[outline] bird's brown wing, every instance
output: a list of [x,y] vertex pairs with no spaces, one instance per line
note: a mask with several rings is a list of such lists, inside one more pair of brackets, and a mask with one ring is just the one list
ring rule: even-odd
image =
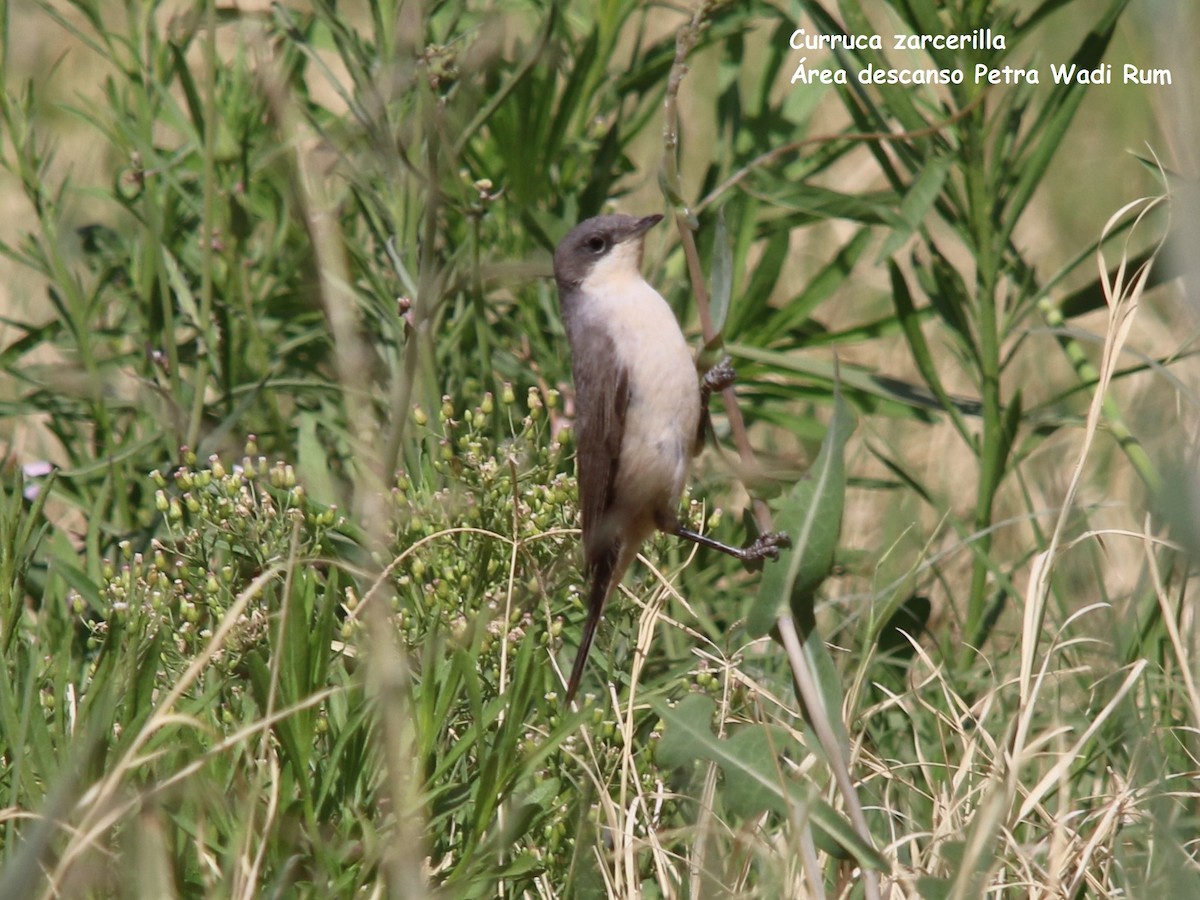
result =
[[612,341],[605,333],[596,336],[585,353],[574,353],[574,370],[576,394],[577,466],[585,562],[591,581],[588,602],[588,613],[576,658],[568,682],[565,702],[569,705],[577,693],[606,600],[619,573],[621,525],[613,515],[616,482],[627,411],[631,394],[629,372],[619,361]]
[[614,500],[615,486],[630,394],[629,372],[619,361],[613,341],[604,334],[597,336],[588,353],[575,353],[574,370],[576,394],[577,468],[585,559],[589,569],[613,552],[619,523],[612,522],[610,515]]

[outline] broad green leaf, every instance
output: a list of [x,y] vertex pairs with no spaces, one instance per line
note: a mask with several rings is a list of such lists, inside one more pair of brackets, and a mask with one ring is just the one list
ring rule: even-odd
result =
[[88,574],[76,566],[66,561],[60,556],[53,559],[52,565],[53,571],[60,575],[68,585],[82,597],[91,609],[105,609],[106,605],[101,598],[100,589]]
[[780,560],[764,568],[759,595],[748,615],[747,630],[752,638],[766,634],[786,607],[795,603],[809,604],[813,593],[829,572],[840,529],[845,489],[844,447],[856,424],[855,416],[841,397],[840,391],[835,391],[834,415],[820,451],[809,472],[785,495],[775,503],[775,526],[791,537],[792,546],[783,553]]
[[[810,724],[818,717],[823,718],[832,733],[843,760],[851,758],[852,748],[840,711],[844,708],[844,694],[842,688],[842,677],[816,624],[811,592],[803,593],[793,592],[792,609],[795,624],[802,641],[801,647],[817,689],[823,708],[819,710],[806,709],[806,718]],[[810,742],[813,747],[822,746],[814,733]],[[797,691],[797,698],[803,706],[804,700]]]
[[336,504],[339,500],[339,493],[330,472],[328,455],[317,434],[318,416],[307,412],[301,415],[298,431],[298,459],[297,470],[311,498],[317,502],[327,506]]
[[755,723],[742,726],[729,738],[722,740],[713,734],[711,724],[716,704],[707,696],[691,695],[674,708],[660,701],[653,702],[652,706],[667,726],[657,751],[658,760],[669,767],[684,767],[698,760],[711,761],[720,767],[726,779],[722,799],[734,813],[749,817],[769,808],[783,815],[792,815],[799,805],[812,822],[820,844],[835,853],[834,845],[846,851],[865,867],[880,870],[887,869],[887,863],[876,850],[865,843],[842,816],[816,795],[812,785],[799,782],[785,773],[787,756],[805,752],[783,727]]

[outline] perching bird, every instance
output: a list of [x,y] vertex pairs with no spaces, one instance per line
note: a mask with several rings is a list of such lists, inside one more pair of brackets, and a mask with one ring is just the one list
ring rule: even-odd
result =
[[554,253],[554,267],[562,315],[571,350],[575,388],[577,467],[585,563],[591,578],[587,620],[565,695],[568,706],[575,696],[604,607],[645,540],[657,529],[747,560],[778,557],[778,548],[788,543],[786,534],[765,534],[745,549],[732,548],[682,527],[677,514],[691,459],[700,448],[708,395],[733,383],[734,371],[724,362],[700,380],[690,349],[668,304],[641,276],[644,236],[663,216],[606,215],[585,220],[567,234]]

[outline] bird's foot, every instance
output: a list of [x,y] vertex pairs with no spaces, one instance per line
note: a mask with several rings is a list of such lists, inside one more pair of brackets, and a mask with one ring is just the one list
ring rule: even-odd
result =
[[746,561],[766,559],[777,560],[780,555],[780,549],[791,547],[790,537],[784,532],[768,532],[759,536],[750,544],[741,549],[741,558]]
[[702,386],[705,394],[718,393],[735,383],[737,376],[730,357],[726,357],[705,373],[702,380]]

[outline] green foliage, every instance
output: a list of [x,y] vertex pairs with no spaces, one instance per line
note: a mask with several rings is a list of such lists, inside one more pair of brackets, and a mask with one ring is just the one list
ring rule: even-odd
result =
[[[925,385],[979,464],[973,519],[963,525],[975,531],[975,560],[963,627],[966,646],[983,647],[1011,593],[1011,567],[990,559],[994,507],[1004,482],[1054,429],[1043,428],[1028,434],[1022,424],[1043,419],[1045,408],[1024,408],[1021,389],[1007,383],[1023,361],[1014,345],[1050,284],[1038,277],[1034,265],[1011,239],[1081,102],[1085,86],[1076,83],[1052,84],[1038,91],[1016,89],[1003,93],[992,110],[971,80],[949,90],[961,115],[937,128],[949,109],[916,103],[903,88],[882,86],[878,98],[839,87],[841,100],[861,131],[881,132],[895,119],[920,138],[893,145],[897,154],[888,156],[875,142],[868,145],[896,196],[886,204],[900,215],[879,255],[889,256],[916,238],[908,256],[930,304],[920,309],[896,261],[889,262],[896,318]],[[978,392],[977,429],[944,387],[946,362],[935,359],[922,329],[932,314],[944,325],[959,372],[969,377]],[[993,8],[964,8],[951,14],[946,32],[965,33],[976,27],[995,27],[1009,35],[1009,51],[998,51],[990,65],[1002,65],[1033,29],[1019,25],[1014,11],[999,3]],[[1070,56],[1079,66],[1096,67],[1108,46],[1126,0],[1113,0]],[[905,4],[896,8],[908,32],[925,33],[942,29],[923,12]],[[824,31],[838,28],[833,15],[819,2],[804,2],[804,9]],[[865,64],[888,65],[877,51],[848,52],[843,64],[852,71]],[[830,213],[856,218],[849,198]],[[930,55],[939,67],[955,64],[952,56],[934,51]],[[848,12],[851,29],[867,22]],[[906,468],[902,460],[887,460],[901,473]],[[967,265],[951,263],[952,255],[970,261]],[[957,164],[950,178],[949,159]]]
[[799,748],[793,737],[781,727],[746,726],[724,739],[716,738],[710,731],[716,704],[708,697],[690,696],[675,707],[656,705],[656,710],[668,725],[667,733],[659,747],[658,756],[665,764],[677,767],[689,766],[699,760],[708,760],[718,764],[724,773],[730,810],[736,815],[750,817],[769,809],[784,816],[794,813],[812,818],[822,847],[840,856],[852,854],[858,863],[869,868],[884,870],[888,865],[877,852],[854,833],[852,826],[807,788],[782,771]]
[[[366,699],[336,641],[343,582],[338,570],[316,568],[335,520],[331,510],[310,510],[287,465],[249,457],[235,470],[214,456],[204,468],[187,459],[170,478],[153,473],[163,519],[162,535],[145,554],[122,541],[116,557],[104,560],[95,585],[79,572],[60,602],[49,594],[22,619],[15,652],[6,656],[4,683],[22,691],[0,693],[0,712],[6,723],[3,751],[11,761],[12,802],[47,810],[78,828],[8,833],[4,893],[24,894],[33,889],[29,866],[52,855],[64,860],[56,879],[70,873],[70,860],[98,852],[89,829],[172,828],[206,834],[206,852],[230,861],[239,842],[274,820],[285,853],[304,845],[310,858],[302,872],[273,871],[271,878],[325,886],[365,877],[362,869],[351,875],[337,861],[346,841],[361,840],[366,819],[354,810],[375,793]],[[169,861],[177,889],[230,891],[233,869],[222,877],[189,853]],[[116,887],[117,870],[94,884]]]
[[776,505],[776,524],[791,537],[792,545],[781,557],[780,565],[771,567],[764,572],[760,596],[748,614],[746,628],[751,637],[760,637],[768,631],[783,611],[789,609],[796,620],[808,621],[812,619],[816,591],[831,570],[841,524],[846,482],[845,463],[845,447],[856,425],[853,415],[838,395],[827,435],[810,469]]

